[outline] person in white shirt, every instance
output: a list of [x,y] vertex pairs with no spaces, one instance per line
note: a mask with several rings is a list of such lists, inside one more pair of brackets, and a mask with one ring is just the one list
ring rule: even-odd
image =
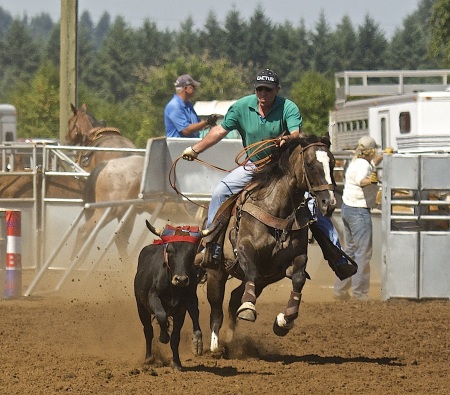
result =
[[376,142],[369,136],[364,136],[359,140],[354,157],[348,167],[345,174],[344,190],[342,200],[341,212],[344,228],[345,251],[347,255],[358,263],[358,271],[350,278],[341,281],[337,278],[334,286],[333,297],[343,300],[350,298],[349,291],[351,287],[353,298],[361,300],[369,300],[368,294],[370,285],[370,262],[372,255],[372,225],[369,201],[367,194],[368,190],[374,190],[370,185],[378,183],[376,167],[382,160],[382,155],[378,154]]

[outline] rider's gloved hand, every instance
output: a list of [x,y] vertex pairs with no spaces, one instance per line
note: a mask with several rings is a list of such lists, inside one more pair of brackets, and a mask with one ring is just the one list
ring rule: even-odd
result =
[[193,150],[192,145],[184,150],[182,154],[182,158],[189,161],[192,161],[198,157],[198,153],[197,152]]

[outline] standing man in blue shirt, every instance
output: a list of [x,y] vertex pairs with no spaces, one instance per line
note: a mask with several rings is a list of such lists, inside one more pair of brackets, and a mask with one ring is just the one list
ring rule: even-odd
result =
[[189,74],[185,74],[178,77],[175,83],[175,93],[172,98],[165,107],[164,117],[166,133],[166,137],[199,137],[199,131],[216,124],[217,118],[215,114],[210,115],[206,120],[201,120],[196,113],[190,100],[193,98],[200,83],[192,78]]

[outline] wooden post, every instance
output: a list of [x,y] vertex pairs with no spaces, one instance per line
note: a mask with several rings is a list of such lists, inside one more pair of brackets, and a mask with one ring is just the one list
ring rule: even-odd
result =
[[71,103],[77,107],[77,29],[78,4],[78,0],[61,0],[60,48],[60,142],[63,144],[67,143],[65,139],[68,132],[68,122],[70,115],[70,105]]

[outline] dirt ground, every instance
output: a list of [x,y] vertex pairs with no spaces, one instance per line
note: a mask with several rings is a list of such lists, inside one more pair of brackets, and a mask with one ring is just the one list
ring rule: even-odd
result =
[[[448,300],[417,301],[393,299],[381,302],[379,283],[372,286],[370,302],[334,301],[331,296],[330,269],[326,267],[314,272],[305,289],[299,317],[293,330],[285,337],[278,338],[271,330],[276,315],[283,310],[290,291],[289,281],[285,280],[267,289],[257,303],[259,315],[255,323],[240,322],[233,342],[221,358],[209,353],[210,336],[205,284],[199,287],[201,318],[204,340],[204,355],[195,358],[190,350],[191,324],[187,319],[182,336],[181,359],[186,371],[174,372],[170,366],[170,347],[155,341],[157,364],[144,366],[144,338],[136,310],[132,287],[134,268],[121,272],[97,272],[85,283],[74,273],[69,284],[60,292],[43,292],[31,296],[0,301],[0,353],[1,357],[0,394],[55,394],[62,393],[85,394],[246,394],[448,394],[450,371],[450,306]],[[24,287],[29,283],[33,273],[24,273]],[[326,280],[318,274],[326,272]]]

